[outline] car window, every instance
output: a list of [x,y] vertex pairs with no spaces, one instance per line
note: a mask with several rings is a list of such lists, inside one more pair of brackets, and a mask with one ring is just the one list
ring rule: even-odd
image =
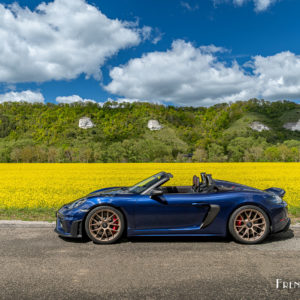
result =
[[130,192],[135,193],[141,193],[161,180],[165,174],[159,173],[158,173],[136,184],[128,189]]

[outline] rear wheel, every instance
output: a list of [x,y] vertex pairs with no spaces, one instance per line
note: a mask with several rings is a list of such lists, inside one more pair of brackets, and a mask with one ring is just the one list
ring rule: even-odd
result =
[[100,206],[92,210],[88,215],[85,222],[85,229],[87,234],[92,241],[98,244],[111,244],[117,242],[122,235],[124,228],[125,223],[124,218],[121,212],[113,207],[107,206]]
[[261,208],[254,206],[249,205],[238,208],[231,216],[229,222],[229,230],[231,234],[235,240],[241,243],[248,244],[254,244],[261,243],[268,235],[270,230],[270,226],[269,219],[265,212]]

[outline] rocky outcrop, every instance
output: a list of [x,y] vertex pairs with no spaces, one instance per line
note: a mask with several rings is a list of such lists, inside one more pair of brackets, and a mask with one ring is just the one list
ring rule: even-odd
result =
[[264,131],[265,130],[269,131],[270,129],[270,128],[262,123],[256,121],[254,122],[253,122],[250,124],[250,128],[253,130],[260,132]]
[[148,123],[147,127],[148,127],[151,131],[158,130],[162,129],[163,126],[156,120],[149,120]]
[[293,131],[300,131],[300,120],[299,118],[298,122],[292,122],[286,123],[282,126],[286,129]]
[[83,117],[79,119],[79,128],[86,129],[93,128],[95,126],[93,122],[92,122],[90,118],[86,117]]

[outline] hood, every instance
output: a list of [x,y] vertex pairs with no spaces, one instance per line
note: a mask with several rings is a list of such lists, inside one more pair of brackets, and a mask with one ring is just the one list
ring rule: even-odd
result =
[[127,189],[126,187],[113,187],[109,188],[105,188],[94,191],[87,195],[87,197],[97,197],[107,195],[115,195],[126,194],[130,194]]

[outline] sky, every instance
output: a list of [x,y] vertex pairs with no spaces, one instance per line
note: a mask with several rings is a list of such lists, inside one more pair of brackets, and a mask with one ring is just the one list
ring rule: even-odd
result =
[[0,103],[6,101],[15,101],[65,103],[94,101],[101,103],[108,101],[143,101],[180,106],[210,106],[218,103],[257,98],[271,101],[288,100],[300,102],[300,41],[299,37],[300,21],[300,0],[127,0],[55,0],[42,2],[37,0],[25,1],[0,1]]

